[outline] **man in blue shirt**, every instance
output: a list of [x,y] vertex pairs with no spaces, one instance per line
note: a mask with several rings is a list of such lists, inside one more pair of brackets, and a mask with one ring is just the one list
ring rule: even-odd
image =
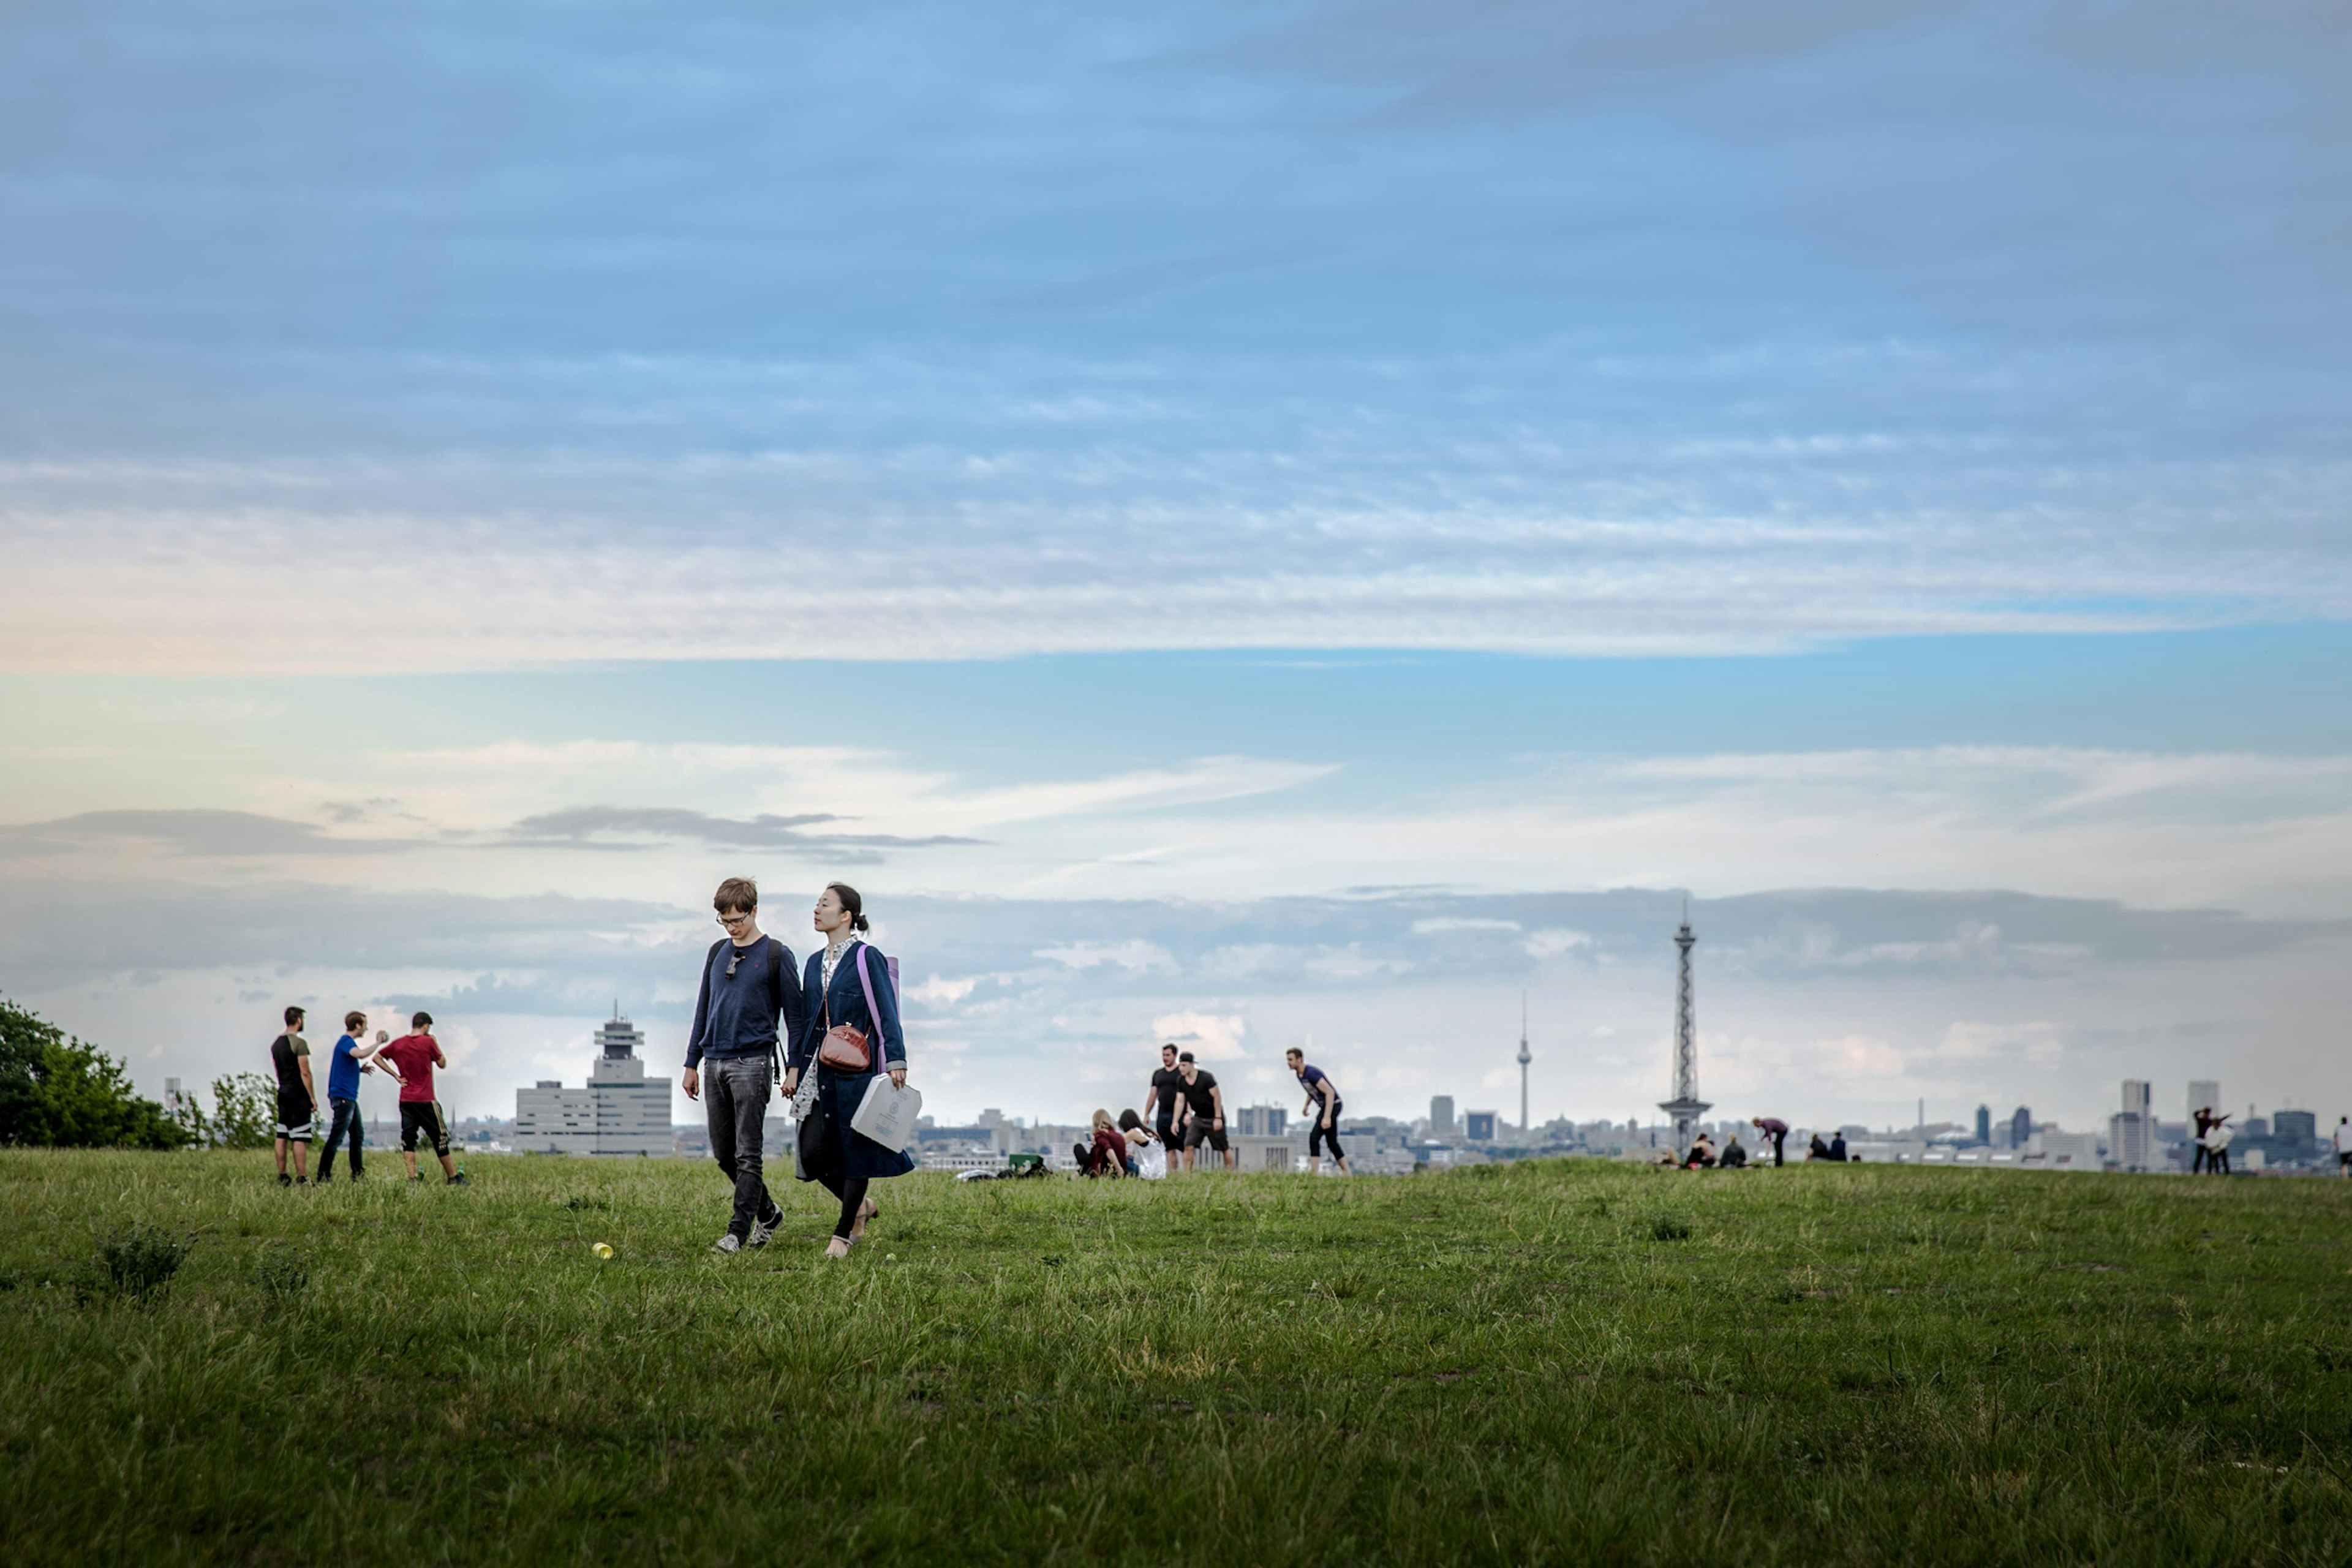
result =
[[730,878],[719,884],[713,904],[727,936],[713,944],[706,957],[681,1086],[689,1100],[704,1099],[712,1157],[735,1185],[730,1225],[712,1248],[726,1255],[767,1243],[782,1216],[763,1182],[763,1126],[767,1096],[776,1087],[780,1017],[788,1037],[798,1037],[804,1010],[799,969],[790,949],[756,926],[757,888],[749,879]]
[[362,1179],[363,1121],[357,1103],[361,1074],[373,1071],[372,1059],[387,1037],[380,1030],[374,1045],[362,1047],[356,1039],[367,1024],[365,1014],[352,1010],[344,1020],[345,1032],[334,1042],[327,1091],[332,1115],[331,1130],[321,1159],[318,1182],[322,1184],[330,1181],[335,1154],[349,1128],[349,1173],[352,1180]]
[[1306,1063],[1302,1049],[1294,1047],[1286,1052],[1286,1063],[1307,1095],[1303,1113],[1309,1118],[1308,1147],[1309,1174],[1319,1174],[1319,1148],[1327,1142],[1337,1170],[1342,1176],[1350,1174],[1339,1140],[1338,1126],[1343,1105],[1334,1084],[1321,1069]]

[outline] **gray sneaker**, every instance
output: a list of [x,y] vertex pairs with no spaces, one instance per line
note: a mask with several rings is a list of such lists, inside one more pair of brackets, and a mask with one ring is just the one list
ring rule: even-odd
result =
[[744,1245],[752,1247],[760,1247],[767,1245],[782,1219],[781,1214],[773,1220],[756,1220]]
[[711,1250],[723,1255],[731,1255],[740,1252],[743,1243],[731,1231],[722,1235],[713,1245]]

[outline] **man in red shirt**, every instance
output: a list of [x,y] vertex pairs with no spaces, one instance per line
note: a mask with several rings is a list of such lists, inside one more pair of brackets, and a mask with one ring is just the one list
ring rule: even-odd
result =
[[449,1153],[448,1136],[436,1102],[433,1085],[433,1069],[448,1064],[431,1030],[433,1021],[429,1014],[420,1011],[412,1017],[412,1033],[381,1048],[378,1058],[399,1084],[403,1158],[411,1180],[417,1179],[415,1150],[419,1132],[426,1133],[444,1170],[447,1184],[469,1184],[466,1177],[457,1172]]

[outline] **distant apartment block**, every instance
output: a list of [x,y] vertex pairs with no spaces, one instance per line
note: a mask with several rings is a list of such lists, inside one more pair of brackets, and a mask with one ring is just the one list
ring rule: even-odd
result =
[[667,1155],[677,1141],[670,1121],[671,1096],[667,1079],[647,1079],[637,1052],[644,1044],[644,1033],[617,1013],[600,1027],[595,1037],[599,1051],[584,1088],[566,1089],[560,1080],[540,1080],[533,1088],[518,1089],[514,1144],[520,1152],[589,1155]]

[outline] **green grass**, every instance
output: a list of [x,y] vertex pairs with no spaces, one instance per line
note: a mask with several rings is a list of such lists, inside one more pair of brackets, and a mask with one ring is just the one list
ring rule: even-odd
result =
[[[281,1192],[255,1155],[0,1152],[0,1536],[13,1563],[875,1562],[976,1563],[2347,1563],[2352,1547],[2352,1184],[1852,1168],[1691,1173],[1570,1162],[1391,1180],[1209,1176],[1158,1184],[882,1183],[876,1238],[843,1265],[822,1259],[821,1194],[788,1183],[789,1225],[768,1251],[726,1261],[703,1250],[723,1223],[724,1184],[702,1163],[477,1158],[471,1190],[402,1186],[383,1152],[371,1184]],[[183,1267],[147,1292],[116,1289],[99,1246],[137,1223],[194,1237]]]

